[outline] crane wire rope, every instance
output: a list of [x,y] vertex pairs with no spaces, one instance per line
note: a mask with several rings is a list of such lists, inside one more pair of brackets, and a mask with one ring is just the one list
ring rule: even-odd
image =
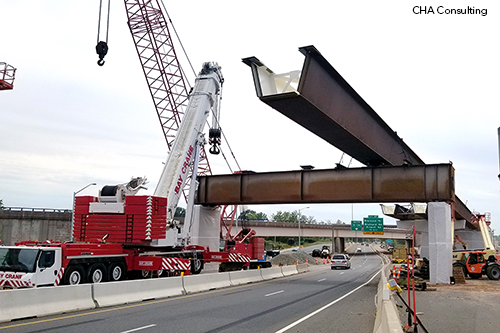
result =
[[107,24],[106,31],[106,41],[100,41],[100,29],[101,25],[102,9],[102,0],[100,0],[99,11],[98,28],[97,39],[96,52],[99,56],[98,65],[103,67],[104,63],[104,56],[107,54],[108,50],[108,44],[107,46],[108,40],[109,31],[110,11],[110,4],[111,0],[108,0]]
[[[160,0],[160,2],[171,26],[186,58],[193,73],[196,78],[196,73],[189,57],[186,51],[178,33],[171,19],[165,6],[163,1]],[[229,144],[229,142],[221,128],[221,133],[225,141],[236,164],[239,171],[241,171],[241,168],[238,162],[234,153]],[[231,167],[223,151],[221,150],[222,155],[231,173],[233,172]],[[191,90],[192,87],[184,71],[183,67],[179,65],[182,73],[186,79],[188,85]],[[219,120],[215,115],[212,109],[212,115],[216,122],[219,128],[220,128]],[[206,124],[210,126],[208,120]],[[222,98],[222,92],[221,94],[221,100]]]
[[[172,27],[176,37],[182,49],[185,56],[194,75],[196,78],[196,71],[195,71],[193,66],[181,40],[179,35],[174,25],[162,0],[160,0],[160,2],[167,16],[169,22]],[[185,78],[189,86],[189,88],[193,88],[192,87],[187,76],[184,71],[184,70],[181,65],[181,71]]]

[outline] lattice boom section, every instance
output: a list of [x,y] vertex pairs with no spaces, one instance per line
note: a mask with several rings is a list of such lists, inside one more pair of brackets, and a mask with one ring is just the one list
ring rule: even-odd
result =
[[188,102],[188,95],[186,86],[168,28],[167,23],[159,5],[158,1],[130,0],[124,0],[129,20],[128,22],[144,72],[162,127],[165,137],[170,148]]

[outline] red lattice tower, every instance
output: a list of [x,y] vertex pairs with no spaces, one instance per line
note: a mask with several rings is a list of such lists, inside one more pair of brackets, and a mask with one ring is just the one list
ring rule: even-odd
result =
[[[128,23],[144,73],[169,150],[172,145],[180,125],[181,119],[188,105],[188,93],[185,81],[174,47],[165,17],[162,11],[158,0],[124,0],[128,18]],[[198,175],[211,175],[211,170],[204,147],[201,148]],[[185,196],[189,188],[189,180],[184,190]]]
[[9,90],[13,89],[13,83],[15,78],[15,74],[16,68],[4,62],[0,62],[0,90]]

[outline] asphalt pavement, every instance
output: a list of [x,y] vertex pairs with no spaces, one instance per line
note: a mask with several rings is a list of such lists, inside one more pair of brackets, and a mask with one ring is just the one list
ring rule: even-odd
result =
[[278,332],[300,332],[304,333],[317,332],[372,332],[374,324],[376,311],[374,297],[376,293],[381,261],[367,246],[364,253],[358,253],[352,259],[352,268],[348,270],[331,270],[328,264],[313,268],[307,273],[262,282],[199,293],[120,306],[19,321],[0,325],[0,332],[49,332],[53,333],[107,332],[113,333],[138,332]]

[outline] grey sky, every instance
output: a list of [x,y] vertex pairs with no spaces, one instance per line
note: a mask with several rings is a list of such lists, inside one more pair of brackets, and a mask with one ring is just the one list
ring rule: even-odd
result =
[[[462,8],[472,5],[489,10],[487,15],[417,15],[413,13],[414,2],[400,1],[257,1],[242,4],[236,1],[166,2],[167,9],[197,72],[204,61],[216,61],[221,65],[225,80],[222,105],[222,126],[242,169],[258,171],[294,170],[307,163],[319,168],[332,168],[340,160],[342,153],[262,103],[256,97],[249,68],[240,61],[243,57],[256,56],[277,73],[301,69],[304,57],[297,51],[300,46],[314,45],[348,82],[426,163],[446,163],[451,160],[456,170],[456,192],[471,210],[492,213],[493,228],[500,229],[498,144],[497,131],[500,121],[496,98],[500,76],[498,36],[500,30],[499,1],[466,2],[462,1],[428,1],[427,5]],[[21,1],[1,0],[0,5],[2,16],[2,35],[0,59],[18,68],[14,91],[0,91],[0,150],[0,196],[6,206],[27,207],[70,208],[73,192],[94,181],[99,184],[81,193],[95,195],[102,185],[126,182],[133,176],[147,176],[150,182],[148,194],[154,190],[167,150],[127,25],[123,1],[112,1],[108,55],[104,67],[97,66],[96,45],[98,1]],[[250,208],[270,214],[279,209],[291,210],[309,206],[303,213],[319,220],[351,220],[352,205],[301,205],[297,206],[262,206]],[[368,215],[382,215],[378,205],[354,205],[354,219],[360,219]],[[220,157],[210,160],[216,173],[229,173]],[[190,82],[195,76],[189,70]]]

